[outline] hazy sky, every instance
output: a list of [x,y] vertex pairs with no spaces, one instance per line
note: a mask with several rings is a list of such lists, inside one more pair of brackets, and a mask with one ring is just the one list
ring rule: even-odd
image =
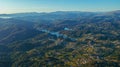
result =
[[61,11],[109,11],[120,10],[120,0],[0,0],[0,11],[1,15],[3,13],[11,13],[26,12],[46,12]]

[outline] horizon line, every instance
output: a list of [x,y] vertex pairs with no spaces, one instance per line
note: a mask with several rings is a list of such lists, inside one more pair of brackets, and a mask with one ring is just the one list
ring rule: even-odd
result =
[[114,10],[102,11],[98,10],[100,11],[89,11],[85,10],[77,11],[79,10],[74,11],[70,10],[72,11],[66,10],[62,10],[58,11],[60,10],[56,11],[32,11],[28,12],[30,11],[21,12],[17,12],[5,13],[0,13],[1,14],[13,14],[26,13],[47,13],[60,12],[111,12],[116,11],[120,11],[120,9],[118,10]]

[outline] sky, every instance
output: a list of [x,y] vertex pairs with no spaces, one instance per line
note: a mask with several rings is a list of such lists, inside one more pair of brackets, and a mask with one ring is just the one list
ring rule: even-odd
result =
[[120,0],[0,0],[0,14],[7,13],[7,14],[9,13],[13,13],[28,12],[47,12],[62,11],[88,11],[93,12],[100,11],[98,12],[103,11],[109,11],[120,10]]

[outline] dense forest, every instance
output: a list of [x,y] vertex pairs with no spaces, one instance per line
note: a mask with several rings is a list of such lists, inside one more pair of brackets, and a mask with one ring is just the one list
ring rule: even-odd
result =
[[47,13],[26,13],[6,14],[0,14],[0,67],[120,67],[120,16],[120,11],[118,10],[119,11],[103,12],[78,12],[70,11],[62,12],[62,11]]

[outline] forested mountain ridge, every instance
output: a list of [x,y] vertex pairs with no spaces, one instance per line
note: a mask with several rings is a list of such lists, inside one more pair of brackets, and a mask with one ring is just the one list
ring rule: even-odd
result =
[[105,12],[73,12],[75,11],[69,12],[61,12],[61,11],[49,13],[29,13],[9,14],[1,14],[0,23],[0,66],[3,67],[54,67],[104,67],[119,67],[120,65],[120,29],[120,11],[118,10],[119,11]]

